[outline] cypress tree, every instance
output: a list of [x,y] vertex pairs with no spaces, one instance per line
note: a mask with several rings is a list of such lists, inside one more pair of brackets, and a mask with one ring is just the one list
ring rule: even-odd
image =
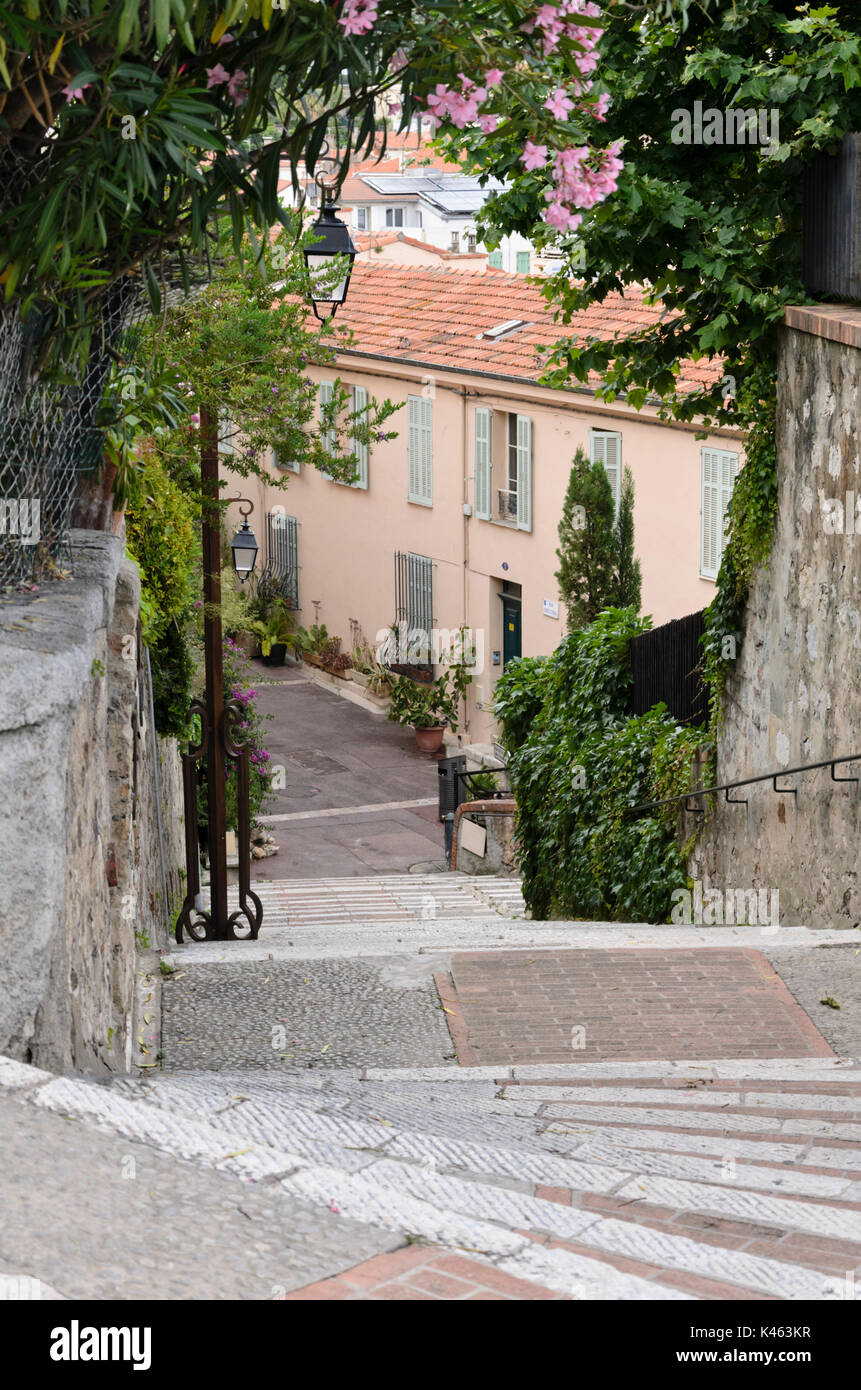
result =
[[618,607],[634,607],[638,615],[640,611],[642,582],[640,564],[635,555],[634,544],[634,485],[630,469],[625,467],[618,515],[616,523],[616,569],[612,604]]
[[600,462],[590,463],[583,449],[579,447],[573,459],[558,535],[560,544],[556,551],[561,566],[556,573],[560,596],[567,606],[568,631],[586,626],[605,608],[614,603],[617,550],[612,491],[604,468]]

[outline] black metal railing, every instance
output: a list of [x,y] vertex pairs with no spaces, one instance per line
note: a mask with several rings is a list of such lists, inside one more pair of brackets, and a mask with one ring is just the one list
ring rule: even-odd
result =
[[433,631],[435,622],[433,612],[433,562],[430,558],[411,553],[395,552],[394,561],[396,622],[387,644],[386,664],[396,673],[429,677],[433,675]]
[[704,631],[704,609],[647,631],[632,639],[628,647],[633,680],[629,694],[628,710],[633,715],[644,714],[658,703],[664,703],[673,717],[681,723],[696,725],[706,722],[708,714],[708,693],[703,680],[701,639]]
[[848,755],[775,771],[705,788],[692,789],[685,793],[662,799],[639,804],[628,809],[626,815],[631,816],[645,813],[656,808],[682,802],[687,813],[704,816],[706,809],[702,806],[692,806],[688,803],[695,798],[704,797],[724,791],[726,803],[748,805],[747,798],[736,798],[729,795],[730,791],[771,780],[775,794],[781,795],[797,795],[797,787],[777,787],[778,779],[828,767],[831,769],[831,778],[833,782],[859,784],[859,777],[839,777],[834,770],[837,766],[861,760],[861,752],[857,755]]
[[293,610],[299,610],[298,559],[298,524],[296,519],[279,512],[271,512],[266,514],[266,564],[258,580],[257,593],[267,599],[284,598]]

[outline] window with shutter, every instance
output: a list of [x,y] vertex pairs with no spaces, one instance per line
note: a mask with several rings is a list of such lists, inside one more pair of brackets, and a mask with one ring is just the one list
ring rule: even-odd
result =
[[220,453],[232,456],[235,452],[235,441],[237,434],[236,425],[225,412],[220,412],[218,418],[218,449]]
[[491,519],[492,477],[492,462],[491,443],[492,411],[486,408],[475,408],[475,465],[474,488],[474,508],[476,517],[487,520]]
[[429,398],[410,395],[407,400],[408,410],[408,500],[422,505],[433,506],[432,416],[432,403]]
[[[369,446],[351,437],[351,451],[357,458],[356,476],[352,486],[363,489],[368,489],[369,463]],[[359,414],[364,417],[367,411],[368,394],[366,388],[357,386],[352,388],[352,414]]]
[[621,485],[622,466],[621,461],[621,433],[592,430],[590,440],[592,462],[600,462],[605,469],[612,492],[615,510],[618,512]]
[[518,251],[516,255],[516,268],[518,273],[528,274],[531,267],[531,255],[529,251]]
[[323,412],[324,407],[330,405],[334,396],[334,382],[323,381],[319,383],[320,427],[320,438],[322,446],[329,452],[334,452],[337,441],[335,428],[325,428]]
[[532,423],[529,417],[518,415],[516,419],[516,465],[517,493],[516,506],[517,528],[528,531],[532,530]]
[[502,269],[503,258],[501,249],[489,252],[488,257],[488,264],[491,268]]
[[701,560],[700,572],[703,577],[717,579],[725,542],[726,513],[739,466],[739,455],[733,452],[702,448]]

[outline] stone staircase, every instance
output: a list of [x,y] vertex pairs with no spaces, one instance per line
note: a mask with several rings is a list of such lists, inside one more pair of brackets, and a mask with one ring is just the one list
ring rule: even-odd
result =
[[855,1298],[861,1270],[861,1066],[834,1058],[780,1061],[568,1064],[538,1067],[240,1073],[175,1072],[101,1082],[57,1077],[11,1061],[0,1062],[0,1085],[24,1104],[45,1109],[265,1189],[272,1194],[400,1237],[470,1254],[501,1271],[571,1299],[761,1298],[782,1300]]
[[[826,1056],[714,1061],[577,1061],[507,1066],[339,1067],[319,1056],[314,1066],[203,1065],[108,1079],[60,1077],[0,1058],[0,1089],[44,1121],[49,1111],[116,1145],[116,1139],[213,1174],[239,1210],[250,1186],[284,1211],[280,1223],[340,1250],[334,1274],[367,1258],[367,1251],[419,1244],[482,1264],[486,1271],[568,1299],[854,1299],[861,1284],[861,1063]],[[636,924],[533,922],[527,917],[517,881],[459,875],[399,876],[260,884],[265,926],[257,943],[191,943],[173,952],[175,964],[193,980],[196,962],[219,975],[219,1011],[235,1012],[243,962],[260,962],[261,981],[283,961],[346,972],[351,958],[384,955],[413,961],[451,951],[529,951],[562,946],[614,952],[652,947],[762,946],[757,929],[652,927]],[[792,926],[780,929],[781,944],[806,948],[815,935]],[[816,945],[846,934],[820,932]]]

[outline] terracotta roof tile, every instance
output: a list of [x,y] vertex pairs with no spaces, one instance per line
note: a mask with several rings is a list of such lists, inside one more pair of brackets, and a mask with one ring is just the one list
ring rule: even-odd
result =
[[[503,273],[477,275],[468,270],[451,267],[404,266],[358,260],[355,264],[347,300],[336,322],[353,333],[350,350],[443,366],[473,368],[526,380],[537,380],[543,352],[562,339],[612,338],[655,325],[663,314],[660,306],[648,306],[634,288],[583,310],[568,326],[554,321],[553,311],[535,285],[529,284],[524,276]],[[679,389],[688,391],[713,382],[723,373],[720,361],[683,362]],[[527,326],[497,341],[478,336],[487,330],[514,318],[526,321]]]

